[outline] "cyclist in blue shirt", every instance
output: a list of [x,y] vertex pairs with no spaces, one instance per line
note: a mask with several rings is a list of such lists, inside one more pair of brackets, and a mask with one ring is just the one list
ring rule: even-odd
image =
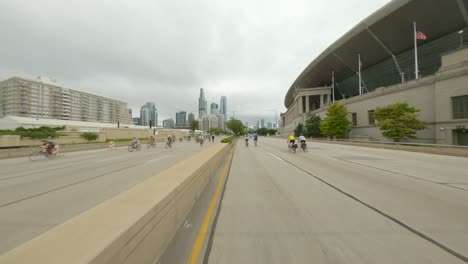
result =
[[253,136],[254,142],[255,147],[257,144],[258,138],[259,136],[256,132]]

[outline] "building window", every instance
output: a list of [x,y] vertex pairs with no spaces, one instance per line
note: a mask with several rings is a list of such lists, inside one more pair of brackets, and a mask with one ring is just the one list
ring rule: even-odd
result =
[[375,125],[375,119],[374,114],[375,110],[370,110],[369,109],[368,114],[369,125]]
[[452,97],[453,113],[453,119],[467,119],[468,117],[468,95],[466,95],[462,96]]
[[352,113],[352,124],[353,126],[357,126],[357,113]]

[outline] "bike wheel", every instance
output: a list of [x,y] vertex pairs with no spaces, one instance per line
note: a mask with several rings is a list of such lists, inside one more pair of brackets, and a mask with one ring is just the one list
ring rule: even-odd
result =
[[138,144],[136,148],[138,152],[139,151],[141,150],[141,144]]
[[29,155],[29,159],[32,161],[34,161],[39,160],[43,158],[43,154],[41,152],[35,151],[33,152]]
[[148,142],[146,145],[147,148],[150,148],[151,146],[150,142],[149,144]]
[[134,148],[132,145],[129,145],[128,147],[128,151],[131,152],[133,152]]

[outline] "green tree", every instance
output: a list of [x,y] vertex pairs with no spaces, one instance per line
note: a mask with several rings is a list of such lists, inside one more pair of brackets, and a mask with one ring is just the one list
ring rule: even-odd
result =
[[300,136],[300,134],[304,134],[304,125],[301,123],[299,123],[296,127],[294,131],[294,133],[296,137]]
[[239,120],[233,118],[227,122],[227,128],[232,131],[235,135],[239,135],[240,133],[244,131],[244,124]]
[[319,116],[313,116],[306,120],[305,129],[305,133],[306,137],[314,137],[316,138],[322,136],[320,129],[321,119]]
[[257,134],[259,134],[261,136],[266,136],[268,133],[268,129],[266,128],[260,128],[257,130]]
[[375,120],[377,121],[377,125],[382,132],[382,135],[387,138],[392,139],[396,142],[399,142],[401,138],[409,137],[410,138],[415,138],[416,131],[425,129],[427,125],[425,122],[421,121],[417,118],[417,114],[420,110],[410,106],[406,102],[402,103],[398,103],[394,104],[384,107],[376,109],[374,113]]
[[320,130],[323,135],[333,137],[342,137],[348,132],[351,127],[351,122],[347,119],[348,112],[345,106],[339,103],[334,103],[328,107],[327,111],[326,116],[320,123]]
[[192,131],[192,134],[193,136],[196,129],[197,131],[199,124],[198,120],[193,120],[190,125],[190,127]]
[[276,135],[277,131],[276,129],[269,129],[268,132],[269,135]]
[[224,130],[220,128],[210,128],[210,133],[213,134],[218,135],[225,132],[224,131]]

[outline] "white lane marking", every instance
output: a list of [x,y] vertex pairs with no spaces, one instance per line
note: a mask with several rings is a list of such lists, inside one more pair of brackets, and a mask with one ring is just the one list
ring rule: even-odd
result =
[[268,152],[270,155],[281,161],[284,161],[282,158],[270,152]]
[[146,164],[160,160],[171,156],[173,155],[165,155],[167,156],[163,156],[155,159],[150,160],[144,163]]
[[121,158],[123,158],[123,156],[119,157],[116,157],[102,160],[98,161],[100,160],[96,161],[97,162],[104,162],[113,160]]

